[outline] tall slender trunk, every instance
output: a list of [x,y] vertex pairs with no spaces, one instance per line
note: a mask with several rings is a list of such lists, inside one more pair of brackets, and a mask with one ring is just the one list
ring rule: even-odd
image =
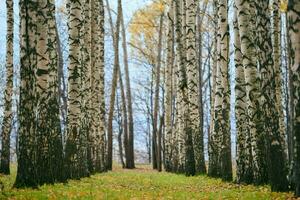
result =
[[14,186],[18,188],[25,187],[37,187],[36,167],[35,158],[36,154],[35,147],[35,115],[34,111],[36,107],[35,102],[35,96],[34,92],[35,88],[35,82],[34,71],[36,68],[36,36],[37,29],[36,22],[36,7],[34,3],[21,0],[20,3],[20,64],[20,76],[21,80],[20,91],[19,120],[20,128],[19,126],[18,145],[18,164],[16,180]]
[[83,54],[83,58],[82,79],[82,86],[81,91],[82,95],[82,112],[81,116],[82,130],[82,134],[86,135],[87,139],[87,157],[88,169],[90,173],[95,173],[94,160],[93,162],[94,156],[93,154],[94,150],[94,146],[93,144],[95,140],[95,131],[92,130],[91,122],[92,122],[91,116],[92,114],[92,87],[91,83],[92,79],[91,80],[92,68],[92,43],[91,39],[92,33],[92,26],[91,22],[92,14],[92,0],[85,0],[85,4],[83,12],[84,16],[84,44],[82,50]]
[[93,136],[94,140],[90,141],[92,146],[90,147],[91,149],[92,163],[94,172],[101,172],[105,171],[105,131],[104,127],[105,121],[105,106],[104,83],[104,9],[102,0],[91,0],[91,7],[92,11],[91,16],[91,69],[91,103],[90,101],[91,109],[91,130],[90,132]]
[[13,49],[14,27],[14,17],[13,0],[6,0],[7,18],[7,40],[6,49],[6,76],[5,99],[5,108],[3,121],[2,126],[3,126],[2,131],[2,147],[0,165],[0,173],[6,174],[10,174],[10,135],[12,128],[12,105],[13,83],[13,67],[14,69],[13,60]]
[[285,28],[287,33],[286,34],[285,39],[286,59],[286,73],[287,73],[286,77],[287,103],[287,107],[286,111],[287,117],[287,125],[286,123],[287,129],[288,150],[288,154],[290,169],[290,173],[292,173],[292,164],[294,151],[293,144],[294,144],[293,139],[293,124],[294,111],[293,94],[293,90],[292,73],[290,65],[291,64],[290,59],[290,47],[289,34],[288,13],[286,13],[285,18]]
[[[116,91],[119,72],[119,67],[120,69],[119,62],[119,43],[120,23],[120,16],[118,13],[117,18],[116,25],[116,30],[111,34],[115,34],[114,38],[115,42],[114,43],[114,54],[115,52],[114,61],[113,75],[112,82],[111,93],[110,98],[110,102],[108,120],[108,140],[107,155],[108,153],[107,160],[107,168],[108,170],[112,170],[113,153],[112,154],[113,144],[113,120],[114,108]],[[119,14],[121,10],[121,0],[118,0],[118,12]]]
[[[202,66],[203,68],[202,57],[202,45],[203,39],[202,26],[203,14],[201,17],[200,12],[200,7],[198,4],[197,8],[196,37],[197,54],[198,72],[199,74],[198,79],[199,85],[198,89],[199,93],[198,95],[199,117],[199,131],[198,140],[195,139],[195,156],[196,168],[196,173],[206,174],[206,167],[204,153],[204,111],[203,106],[204,108],[203,95],[203,73]],[[205,8],[203,12],[205,12],[207,4],[207,3],[204,4]],[[197,148],[198,150],[197,152],[196,150]]]
[[[129,141],[129,137],[128,130],[129,132],[128,125],[128,116],[126,100],[124,87],[121,70],[119,60],[118,62],[119,69],[118,72],[118,79],[120,87],[120,90],[122,102],[122,112],[123,118],[122,116],[123,124],[122,122],[124,133],[124,143],[126,166],[130,166],[130,161],[131,159],[129,153],[130,148]],[[116,39],[115,39],[113,23],[110,8],[108,1],[107,3],[107,7],[109,15],[109,21],[111,29],[114,48],[116,45]],[[122,21],[123,19],[122,4],[118,13],[119,16],[121,21],[120,22],[120,27],[124,22]],[[127,50],[126,52],[126,57],[127,55]],[[127,63],[128,65],[128,60]]]
[[128,118],[127,113],[128,115],[127,109],[125,93],[124,88],[122,76],[120,68],[119,70],[119,81],[120,89],[122,104],[122,124],[124,132],[124,144],[126,160],[126,165],[124,166],[128,166],[128,160],[130,160],[129,151],[130,148],[128,142]]
[[58,88],[58,76],[57,51],[56,47],[57,43],[56,35],[55,12],[55,2],[43,0],[36,4],[20,1],[21,31],[21,75],[20,104],[20,126],[18,142],[18,169],[15,187],[35,187],[47,183],[52,183],[65,180],[63,165],[63,151],[61,137],[61,131],[59,115]]
[[38,33],[39,35],[37,43],[38,51],[38,56],[36,76],[37,83],[36,88],[37,106],[39,107],[37,110],[37,139],[38,147],[37,166],[37,171],[39,178],[39,184],[52,183],[59,181],[63,181],[65,178],[63,168],[63,151],[61,133],[61,128],[59,112],[58,86],[58,62],[56,29],[55,10],[55,2],[51,0],[52,1],[40,1],[39,7],[41,11],[42,15],[38,15]]
[[122,11],[121,18],[122,34],[122,38],[123,42],[122,43],[123,49],[124,67],[125,71],[126,91],[127,102],[128,114],[128,126],[129,130],[128,139],[128,156],[126,160],[126,167],[130,169],[135,168],[134,155],[134,124],[133,115],[132,100],[131,87],[129,71],[128,57],[127,44],[126,35],[126,31],[123,13]]
[[257,25],[256,28],[257,32],[258,58],[258,63],[260,68],[261,82],[261,107],[263,115],[264,131],[265,136],[261,137],[265,140],[265,145],[267,162],[268,176],[272,191],[286,191],[288,186],[286,175],[287,175],[287,170],[285,160],[284,142],[280,128],[280,118],[277,104],[281,103],[276,101],[276,95],[278,94],[273,92],[276,91],[276,70],[279,70],[274,66],[272,41],[270,29],[271,28],[270,13],[268,7],[268,2],[256,2]]
[[165,167],[166,171],[172,171],[173,165],[172,161],[173,153],[174,146],[172,142],[174,131],[172,131],[172,122],[173,100],[173,80],[174,56],[174,3],[172,2],[169,9],[168,14],[168,25],[167,46],[167,64],[165,74],[166,74],[165,87],[166,94],[165,97],[165,126],[166,130],[165,137]]
[[[188,14],[188,18],[186,16],[185,9],[190,7],[196,2],[189,1],[187,5],[185,1],[176,0],[175,3],[175,27],[177,47],[176,49],[177,53],[177,61],[179,73],[178,80],[178,91],[180,96],[181,96],[179,104],[179,112],[181,112],[179,122],[180,129],[178,132],[180,140],[178,144],[183,146],[181,150],[179,146],[179,154],[180,172],[185,172],[186,175],[189,176],[195,175],[195,164],[193,144],[193,131],[191,122],[189,114],[190,110],[189,110],[188,77],[188,71],[186,63],[186,55],[187,49],[191,48],[191,43],[184,43],[191,40],[186,40],[188,33],[193,30],[186,25],[187,20],[186,19],[190,19],[193,11],[189,10]],[[193,59],[193,57],[188,57],[188,59]],[[182,11],[183,15],[180,14]]]
[[156,152],[154,153],[158,156],[156,156],[157,167],[158,171],[162,171],[161,156],[161,143],[159,143],[161,136],[158,131],[158,124],[159,106],[160,86],[160,82],[161,62],[162,47],[163,27],[164,17],[163,12],[160,16],[159,34],[159,38],[157,51],[157,60],[155,78],[155,92],[154,103],[153,122],[153,133],[152,135],[153,139],[153,143],[156,147]]
[[293,0],[289,0],[288,7],[288,16],[289,32],[290,42],[289,40],[290,48],[290,65],[292,74],[293,86],[293,103],[294,101],[293,110],[294,115],[293,120],[293,124],[294,148],[293,163],[294,161],[293,170],[293,178],[295,185],[295,195],[300,198],[300,138],[300,39],[299,35],[300,29],[300,2]]
[[249,0],[245,1],[237,0],[235,2],[237,7],[238,17],[238,21],[240,33],[241,43],[241,50],[243,55],[243,64],[245,71],[245,78],[247,94],[247,98],[249,121],[249,127],[251,138],[251,144],[253,159],[253,182],[257,184],[262,184],[267,182],[266,165],[264,158],[264,143],[262,138],[263,136],[263,132],[259,132],[261,123],[260,118],[261,114],[260,109],[260,98],[259,88],[260,80],[258,76],[256,61],[256,53],[254,41],[254,36],[253,29],[254,31],[253,16],[253,1]]
[[232,180],[232,171],[231,148],[230,119],[229,120],[230,105],[230,96],[229,77],[228,73],[229,57],[229,36],[228,13],[228,0],[219,0],[218,17],[218,39],[217,37],[218,45],[217,67],[216,88],[215,103],[214,107],[215,111],[214,128],[214,132],[216,132],[218,153],[220,166],[220,170],[219,174],[222,179],[228,181]]
[[212,85],[210,97],[211,102],[210,109],[210,129],[209,133],[208,150],[209,158],[208,171],[208,175],[212,177],[216,177],[218,176],[218,172],[220,167],[218,161],[218,154],[216,148],[216,141],[217,143],[216,136],[214,130],[214,122],[215,108],[214,110],[215,104],[216,85],[217,69],[217,40],[218,12],[218,0],[214,0],[213,3],[213,14],[214,12],[213,18],[214,30],[213,47],[214,45],[212,60],[213,58],[213,63],[211,75],[211,79]]
[[[197,19],[198,1],[193,0],[193,1],[188,0],[186,5],[187,9],[186,14],[186,31],[187,49],[186,53],[187,61],[188,88],[189,102],[189,109],[191,121],[191,126],[193,133],[193,145],[195,158],[194,159],[196,164],[195,167],[197,173],[205,173],[204,148],[203,136],[202,121],[200,113],[202,108],[202,102],[200,106],[200,101],[199,92],[202,85],[199,81],[200,80],[199,61],[202,58],[198,58],[199,55],[197,49],[197,45],[196,41],[197,37],[196,30],[197,32]],[[201,91],[202,93],[202,86]]]
[[234,13],[234,39],[235,55],[234,62],[235,60],[236,76],[235,80],[236,84],[235,87],[236,101],[235,110],[237,133],[236,157],[237,171],[237,183],[245,183],[250,184],[253,180],[252,160],[251,145],[250,134],[248,124],[248,113],[247,106],[246,89],[244,67],[242,62],[243,56],[241,50],[241,42],[240,38],[236,7],[235,6]]
[[59,36],[58,27],[56,23],[56,30],[57,44],[58,64],[58,90],[59,96],[60,110],[62,121],[63,122],[61,122],[63,126],[62,129],[62,139],[63,149],[65,145],[66,132],[67,116],[67,87],[65,77],[64,68],[64,64],[63,57],[62,44]]
[[276,109],[278,113],[279,119],[279,129],[281,137],[282,143],[282,145],[283,143],[285,150],[287,145],[285,137],[286,133],[286,129],[284,119],[284,115],[282,101],[283,103],[282,84],[282,76],[281,55],[281,14],[279,6],[280,6],[280,1],[278,0],[273,0],[273,30],[274,30],[272,34],[273,38],[273,55],[275,79],[276,105]]
[[176,104],[177,112],[176,110],[177,122],[177,128],[176,132],[177,132],[178,157],[178,165],[177,170],[180,174],[185,172],[185,143],[186,129],[187,125],[185,119],[184,111],[187,110],[187,106],[186,92],[187,83],[186,82],[185,59],[185,36],[184,38],[185,32],[183,28],[185,23],[184,16],[185,1],[181,0],[176,0],[175,3],[175,30],[176,52],[176,56],[177,74],[176,79],[177,77],[177,92],[176,90],[177,95]]
[[69,61],[69,65],[68,69],[69,73],[68,82],[68,112],[67,135],[66,148],[65,152],[66,156],[66,176],[69,178],[80,178],[88,175],[87,150],[87,136],[83,130],[82,121],[83,98],[82,89],[82,78],[84,71],[85,64],[83,48],[84,42],[84,15],[83,8],[84,0],[74,2],[72,1],[68,1],[67,6],[69,13],[69,42],[70,46]]
[[196,24],[197,0],[186,0],[186,25],[185,29],[186,37],[186,66],[187,78],[188,98],[189,106],[188,104],[190,119],[190,126],[192,137],[192,143],[186,144],[193,147],[194,157],[188,154],[189,152],[187,151],[186,159],[189,158],[189,165],[195,164],[191,166],[186,165],[186,173],[189,168],[190,170],[189,175],[194,175],[196,168],[196,164],[198,169],[203,167],[198,166],[199,162],[201,162],[201,165],[204,164],[201,150],[202,150],[201,136],[200,130],[199,99],[198,95],[199,89],[199,73],[197,60],[196,41]]
[[99,55],[99,88],[100,102],[99,100],[100,108],[100,116],[99,137],[99,142],[100,144],[98,148],[99,164],[99,170],[102,171],[108,170],[106,168],[106,161],[107,155],[106,148],[107,144],[105,128],[106,121],[105,112],[106,114],[105,103],[105,67],[104,48],[105,32],[104,28],[105,24],[105,14],[103,0],[100,0],[99,3],[100,16],[99,23],[100,24],[99,29],[99,46],[100,50]]
[[122,136],[123,132],[123,120],[124,122],[122,115],[122,111],[120,107],[120,104],[119,97],[117,94],[116,101],[117,115],[116,119],[118,126],[118,139],[119,155],[120,161],[122,165],[123,168],[127,167],[126,166],[124,161],[123,152]]

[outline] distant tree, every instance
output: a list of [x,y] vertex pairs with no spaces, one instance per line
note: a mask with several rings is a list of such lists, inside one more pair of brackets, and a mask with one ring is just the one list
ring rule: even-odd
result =
[[[155,80],[154,101],[153,123],[153,133],[152,135],[153,139],[152,144],[153,152],[153,156],[155,153],[156,157],[156,168],[158,171],[162,171],[161,152],[161,136],[158,130],[159,113],[160,107],[159,96],[160,98],[160,84],[161,72],[162,52],[162,43],[163,31],[164,13],[161,13],[160,17],[159,28],[159,33],[157,58],[156,63]],[[155,168],[155,163],[154,165],[155,160],[153,160],[153,168]],[[155,158],[154,155],[153,158]]]
[[125,79],[126,84],[125,85],[126,89],[126,93],[127,101],[126,99],[127,104],[128,116],[128,129],[129,127],[128,134],[128,139],[127,143],[128,147],[128,154],[126,160],[126,167],[130,169],[135,168],[134,153],[134,126],[132,102],[131,82],[130,77],[129,71],[128,52],[127,47],[126,30],[123,13],[123,9],[121,6],[121,18],[122,38],[123,57],[124,59]]
[[[112,170],[112,162],[113,156],[112,152],[113,144],[113,125],[112,121],[113,121],[114,108],[117,85],[120,67],[119,60],[119,40],[120,30],[121,16],[118,14],[117,16],[116,27],[115,32],[111,33],[114,34],[114,41],[115,39],[114,46],[114,66],[113,71],[112,86],[110,98],[110,103],[108,117],[108,128],[107,126],[108,132],[108,138],[107,155],[108,153],[107,160],[107,168],[108,170]],[[121,10],[121,0],[118,0],[118,12],[119,14]]]

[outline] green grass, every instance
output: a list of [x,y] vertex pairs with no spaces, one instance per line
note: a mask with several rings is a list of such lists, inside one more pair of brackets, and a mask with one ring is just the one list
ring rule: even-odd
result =
[[1,180],[5,185],[4,189],[0,195],[0,199],[24,199],[28,200],[41,199],[110,199],[140,199],[144,200],[153,199],[185,199],[189,200],[194,199],[243,199],[247,200],[260,199],[264,200],[269,199],[291,199],[293,195],[290,193],[271,193],[269,186],[254,187],[256,186],[240,186],[235,184],[222,182],[221,180],[209,178],[206,176],[186,177],[183,175],[178,175],[164,172],[160,173],[152,170],[147,166],[139,166],[134,170],[123,170],[117,167],[111,172],[94,175],[88,178],[84,178],[80,180],[73,180],[66,184],[45,185],[36,190],[30,189],[21,189],[23,190],[12,189],[16,173],[15,166],[12,170],[12,176],[0,176]]

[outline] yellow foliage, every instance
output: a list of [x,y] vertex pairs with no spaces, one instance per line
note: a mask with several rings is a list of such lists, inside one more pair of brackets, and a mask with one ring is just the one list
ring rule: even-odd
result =
[[288,12],[287,11],[288,0],[281,0],[280,5],[280,11],[284,13]]
[[131,35],[130,42],[140,50],[133,52],[140,55],[142,51],[143,57],[148,56],[147,58],[150,62],[154,59],[155,55],[152,55],[157,51],[153,51],[157,48],[158,31],[159,17],[165,12],[166,6],[164,0],[157,0],[135,12],[132,19],[129,27],[129,31]]

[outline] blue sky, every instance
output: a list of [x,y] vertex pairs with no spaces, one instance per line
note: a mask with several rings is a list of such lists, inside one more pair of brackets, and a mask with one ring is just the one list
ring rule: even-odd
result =
[[0,45],[1,43],[0,48],[0,58],[1,60],[4,55],[3,54],[5,51],[6,45],[5,47],[6,26],[6,6],[5,1],[1,0],[3,1],[0,1]]

